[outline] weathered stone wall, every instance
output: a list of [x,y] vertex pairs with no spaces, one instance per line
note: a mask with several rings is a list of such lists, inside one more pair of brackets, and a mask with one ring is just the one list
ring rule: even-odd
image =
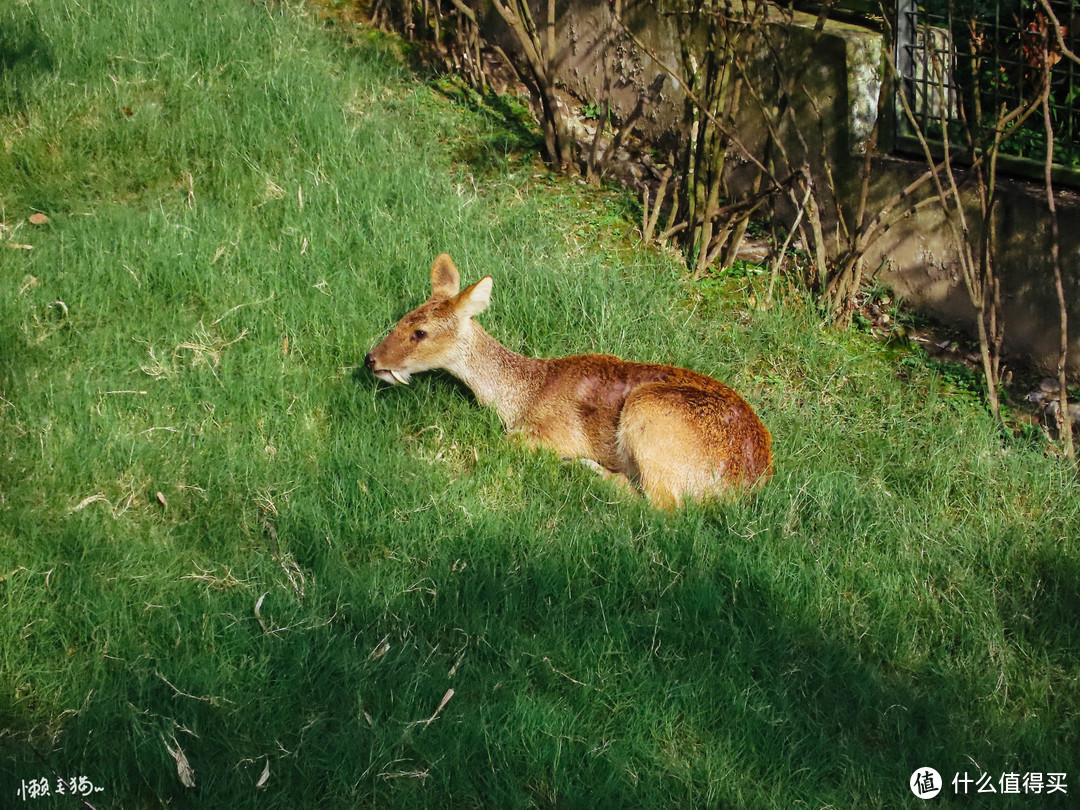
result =
[[[1028,360],[1047,374],[1057,366],[1060,339],[1058,306],[1050,257],[1050,226],[1044,187],[1031,181],[999,179],[999,262],[1006,352]],[[974,331],[973,309],[963,282],[955,244],[939,211],[931,207],[902,221],[881,239],[868,256],[870,266],[886,262],[883,279],[915,307],[943,321]],[[1075,192],[1060,190],[1056,196],[1059,217],[1060,247],[1070,327],[1070,375],[1080,376],[1080,198]],[[880,202],[922,173],[926,167],[912,160],[885,157],[875,160],[873,199]]]
[[[855,210],[859,168],[874,121],[884,47],[880,33],[829,20],[820,34],[813,31],[816,18],[801,14],[790,27],[777,15],[767,34],[773,55],[763,56],[751,72],[752,80],[768,103],[776,103],[776,88],[794,71],[822,114],[818,116],[807,98],[796,93],[794,114],[788,120],[798,126],[819,185],[824,186],[824,160],[830,161],[845,210]],[[629,113],[645,90],[663,77],[662,87],[638,124],[637,131],[666,151],[677,136],[685,99],[681,87],[620,29],[613,16],[611,0],[560,0],[557,11],[559,85],[585,101],[600,102],[606,84],[618,119]],[[1058,312],[1049,253],[1049,227],[1042,185],[1018,180],[1001,182],[999,246],[1006,351],[1047,370],[1056,367],[1059,341]],[[897,223],[867,254],[868,270],[884,265],[879,277],[914,306],[943,321],[974,332],[974,311],[963,283],[955,246],[937,206],[929,206]],[[1063,192],[1058,200],[1066,294],[1071,303],[1071,372],[1080,375],[1080,197]],[[623,20],[652,54],[677,70],[680,58],[680,33],[660,1],[623,0]],[[887,126],[873,164],[870,210],[877,210],[893,195],[926,169],[921,161],[890,156]],[[743,100],[736,129],[742,142],[759,155],[766,140],[762,116],[753,101]],[[728,164],[733,187],[752,175],[749,162],[734,155]],[[793,163],[801,163],[804,150],[790,123],[783,137]],[[486,17],[486,31],[511,49],[498,16],[491,10]],[[547,0],[534,0],[535,18],[542,22]],[[835,226],[835,211],[823,211],[824,224]],[[794,214],[780,205],[774,215],[782,218]],[[690,35],[702,47],[703,35]]]

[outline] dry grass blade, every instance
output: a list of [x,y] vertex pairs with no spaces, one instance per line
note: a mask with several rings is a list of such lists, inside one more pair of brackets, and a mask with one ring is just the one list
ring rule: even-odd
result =
[[293,590],[297,597],[303,598],[305,594],[305,590],[306,580],[299,566],[293,558],[291,554],[286,554],[280,562],[280,564]]
[[231,704],[233,701],[217,696],[201,696],[195,695],[182,691],[172,683],[160,672],[155,672],[156,676],[163,682],[172,689],[176,696],[204,702],[208,703],[213,706],[218,706],[223,703]]
[[401,778],[409,778],[426,779],[430,775],[428,771],[418,771],[401,771],[380,773],[379,778],[386,780]]
[[11,577],[18,573],[24,571],[29,570],[23,566],[19,566],[5,575],[0,575],[0,583],[7,581]]
[[379,642],[369,655],[369,660],[377,660],[387,653],[391,646],[388,640],[390,635],[387,635]]
[[104,502],[109,505],[111,510],[112,505],[103,493],[99,493],[94,495],[86,497],[75,506],[69,509],[69,514],[80,511],[93,503]]
[[435,711],[428,720],[424,723],[425,727],[429,726],[438,716],[445,707],[449,701],[455,694],[455,690],[451,688],[447,690]]
[[462,652],[452,666],[448,673],[448,677],[453,677],[456,673],[463,661],[466,655],[466,651],[462,651]]
[[242,308],[249,306],[258,306],[266,303],[274,299],[274,293],[269,296],[256,302],[245,302],[232,307],[222,315],[211,323],[212,326],[215,326],[231,314]]
[[195,580],[204,582],[210,588],[214,590],[224,590],[249,583],[239,580],[232,572],[228,566],[222,565],[221,567],[224,571],[224,576],[216,574],[195,564],[199,572],[198,574],[191,574],[182,576],[181,580]]
[[270,773],[269,759],[267,758],[264,768],[260,776],[255,785],[257,789],[264,789],[269,779]]
[[176,763],[178,776],[182,784],[188,788],[196,787],[194,777],[195,772],[174,736],[173,741],[175,748],[171,747],[162,734],[161,739],[169,754]]
[[254,608],[254,614],[264,633],[269,633],[270,629],[262,617],[261,612],[261,608],[266,596],[268,595],[268,592],[262,594],[256,602]]

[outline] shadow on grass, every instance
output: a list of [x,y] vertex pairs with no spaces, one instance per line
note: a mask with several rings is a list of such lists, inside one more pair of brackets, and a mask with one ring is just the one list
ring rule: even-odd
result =
[[[865,659],[814,616],[793,611],[792,584],[762,562],[723,509],[663,518],[640,508],[568,510],[557,525],[553,508],[486,509],[466,487],[444,493],[412,492],[406,508],[360,476],[366,452],[342,442],[327,449],[309,486],[320,496],[280,512],[274,551],[264,539],[229,554],[266,563],[266,580],[236,567],[237,584],[174,589],[171,603],[137,589],[126,615],[84,615],[115,583],[89,563],[53,624],[78,654],[85,673],[53,745],[30,699],[10,700],[19,684],[5,676],[0,706],[2,794],[10,798],[21,780],[49,775],[25,742],[29,733],[56,773],[87,776],[106,789],[98,806],[300,806],[663,807],[919,806],[906,784],[915,768],[936,767],[948,781],[954,771],[1068,770],[1047,746],[1075,744],[1075,727],[1056,736],[1052,717],[1028,719],[1004,740],[981,673],[954,676],[946,649],[913,670]],[[1076,642],[1068,612],[1077,595],[1076,571],[1048,558],[1035,567],[1047,584],[1031,631],[1073,656]],[[346,385],[332,405],[337,432],[367,417]],[[565,482],[550,479],[550,464],[517,471],[542,498]],[[183,788],[166,746],[180,746],[195,772],[196,788]],[[288,558],[305,574],[304,595],[279,578]],[[1065,807],[1069,796],[1042,795],[1038,806]],[[85,541],[77,523],[64,529],[73,548]],[[402,470],[389,466],[377,474],[391,487]],[[1011,807],[1010,797],[994,796],[994,806]],[[270,773],[264,789],[255,787],[265,767]],[[937,802],[960,805],[947,791]],[[33,672],[10,675],[32,683]]]
[[0,21],[0,105],[6,102],[13,107],[22,108],[25,104],[30,81],[34,76],[51,71],[54,66],[54,59],[38,22],[28,7],[11,13]]
[[18,331],[12,325],[0,323],[0,367],[3,371],[0,375],[0,393],[4,392],[7,387],[13,385],[17,372],[21,371],[28,348]]
[[[318,516],[284,513],[277,531],[309,579],[303,600],[271,592],[258,619],[252,611],[253,592],[206,592],[187,602],[134,617],[142,626],[112,627],[113,647],[89,664],[91,692],[45,755],[56,773],[85,774],[106,789],[109,806],[137,807],[176,802],[198,806],[311,807],[321,801],[401,808],[451,803],[470,806],[646,807],[815,805],[896,807],[908,800],[907,778],[927,764],[944,773],[971,769],[969,755],[989,772],[1057,767],[1019,728],[1015,740],[991,740],[978,685],[944,677],[928,667],[913,678],[864,661],[815,625],[790,614],[770,574],[737,548],[722,525],[712,524],[703,540],[717,544],[703,564],[680,530],[663,529],[637,538],[588,529],[557,545],[524,514],[490,514],[444,531],[422,513],[386,520],[378,534],[342,533],[331,538]],[[48,775],[25,743],[27,706],[0,702],[8,793],[22,780]],[[197,789],[182,788],[163,742],[176,740],[196,771]],[[358,488],[354,501],[336,504],[352,519],[372,510]],[[266,762],[272,777],[264,791],[254,787]],[[1063,796],[1041,796],[1039,806],[1066,806]],[[450,688],[454,697],[436,711]]]
[[481,115],[494,127],[485,137],[467,138],[465,144],[454,151],[454,160],[469,166],[480,175],[491,173],[505,166],[509,155],[517,155],[526,160],[543,147],[543,138],[532,123],[532,115],[528,108],[510,96],[497,94],[489,88],[481,93],[457,81],[443,79],[428,83],[434,91],[453,103]]
[[999,601],[998,607],[1008,627],[1033,647],[1046,650],[1049,660],[1070,668],[1076,660],[1080,660],[1080,626],[1077,619],[1080,615],[1080,565],[1062,553],[1040,550],[1024,570],[1013,573],[1018,581],[1010,593],[1020,594],[1007,603]]

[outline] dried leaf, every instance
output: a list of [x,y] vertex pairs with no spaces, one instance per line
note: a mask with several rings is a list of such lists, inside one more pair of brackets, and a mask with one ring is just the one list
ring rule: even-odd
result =
[[256,789],[261,789],[265,787],[268,781],[270,773],[269,762],[268,757],[265,766],[256,784]]
[[163,507],[167,508],[167,502],[165,497],[161,491],[156,491],[156,497],[158,501]]
[[267,592],[260,596],[255,605],[254,609],[254,613],[264,633],[269,632],[268,626],[264,621],[261,615],[261,607],[265,598],[269,592]]
[[387,634],[376,646],[369,655],[369,660],[377,660],[387,653],[391,646],[388,641],[389,636]]
[[195,787],[194,770],[191,766],[175,738],[173,736],[173,742],[175,749],[170,746],[162,735],[162,740],[168,752],[176,762],[178,776],[181,782],[185,787],[190,788]]

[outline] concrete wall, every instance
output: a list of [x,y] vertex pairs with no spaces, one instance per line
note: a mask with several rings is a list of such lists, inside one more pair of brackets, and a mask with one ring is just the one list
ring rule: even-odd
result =
[[[811,163],[820,177],[822,144],[832,164],[848,210],[854,209],[858,168],[875,115],[883,49],[880,33],[830,21],[820,35],[813,33],[814,18],[803,15],[792,29],[781,24],[779,15],[769,37],[782,58],[761,60],[753,79],[764,94],[784,79],[780,71],[797,71],[823,113],[823,129],[805,99],[797,100],[794,118],[808,144]],[[1045,370],[1056,367],[1059,340],[1057,306],[1049,257],[1049,227],[1042,184],[1019,180],[1001,182],[1000,257],[1007,353],[1020,356]],[[567,0],[558,4],[559,80],[565,88],[584,100],[598,101],[607,75],[616,111],[625,115],[663,70],[615,25],[609,0]],[[939,212],[930,207],[893,227],[867,256],[870,269],[886,262],[881,278],[912,304],[938,319],[974,332],[974,313],[960,274],[956,248]],[[1072,372],[1080,375],[1080,199],[1070,191],[1058,197],[1066,294],[1070,302]],[[663,3],[625,1],[624,20],[651,52],[674,68],[679,64],[680,35],[670,16],[658,12]],[[639,129],[645,137],[658,143],[673,139],[682,115],[683,91],[667,76],[655,103],[646,110]],[[888,156],[888,138],[873,163],[872,210],[926,169],[920,161]],[[753,104],[744,101],[738,127],[741,139],[754,149],[764,142],[763,126]],[[791,131],[785,136],[794,161],[800,158],[802,149]],[[739,160],[732,161],[737,185]],[[541,20],[543,1],[534,3]]]
[[[1005,346],[1008,353],[1027,360],[1047,374],[1056,369],[1060,341],[1058,306],[1050,257],[1050,226],[1044,187],[1031,181],[999,179],[1000,206],[998,263],[1002,290],[1002,307],[1005,324]],[[940,213],[932,208],[902,221],[881,239],[868,256],[871,267],[887,260],[884,278],[907,301],[938,319],[974,332],[973,310],[961,274],[956,248]],[[1070,328],[1069,367],[1072,377],[1080,376],[1080,199],[1074,191],[1060,190],[1056,195],[1059,220],[1061,257]],[[874,161],[874,199],[879,201],[893,194],[926,168],[913,161],[882,157]]]

